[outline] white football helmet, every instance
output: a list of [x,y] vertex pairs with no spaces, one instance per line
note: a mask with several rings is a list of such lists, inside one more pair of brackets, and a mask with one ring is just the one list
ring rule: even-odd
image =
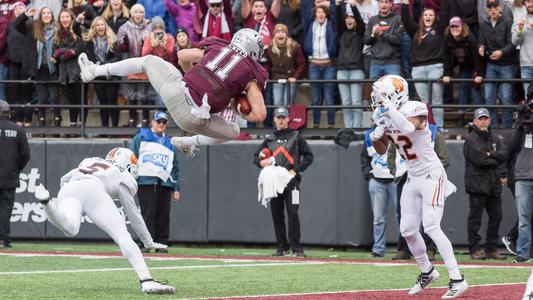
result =
[[122,172],[126,171],[130,173],[134,178],[138,178],[137,156],[130,149],[121,147],[117,147],[112,149],[105,158],[106,161],[110,163],[116,167]]
[[254,30],[248,28],[244,28],[236,32],[231,40],[230,45],[240,50],[253,59],[257,61],[262,58],[264,50],[264,43],[258,32]]
[[396,75],[385,75],[377,80],[373,85],[372,90],[371,96],[372,100],[372,105],[373,109],[381,105],[382,101],[389,100],[398,110],[405,102],[409,101],[408,88],[408,84],[405,79],[400,76]]

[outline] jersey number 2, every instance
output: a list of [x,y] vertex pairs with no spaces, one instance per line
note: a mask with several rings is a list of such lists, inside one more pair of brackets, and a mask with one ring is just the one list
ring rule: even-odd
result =
[[99,171],[103,171],[109,168],[109,165],[101,163],[96,162],[88,166],[81,167],[80,166],[79,171],[85,174],[92,174]]
[[216,56],[205,65],[209,70],[214,71],[217,76],[223,81],[227,78],[228,74],[238,63],[242,58],[242,57],[236,54],[232,55],[230,61],[223,66],[219,66],[220,62],[232,51],[228,48],[222,48],[217,56]]
[[410,139],[406,136],[403,136],[401,135],[397,137],[398,142],[402,142],[402,147],[405,157],[406,160],[413,160],[417,158],[416,154],[414,153],[409,153],[409,152],[412,148],[413,144]]

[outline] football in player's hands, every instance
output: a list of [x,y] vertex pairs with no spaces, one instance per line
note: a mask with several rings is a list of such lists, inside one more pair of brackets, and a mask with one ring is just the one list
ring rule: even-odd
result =
[[272,152],[267,148],[263,148],[259,154],[260,161],[261,160],[263,160],[268,158],[272,156]]
[[246,95],[242,94],[236,98],[236,105],[237,111],[243,115],[247,115],[251,113],[252,109],[250,104]]

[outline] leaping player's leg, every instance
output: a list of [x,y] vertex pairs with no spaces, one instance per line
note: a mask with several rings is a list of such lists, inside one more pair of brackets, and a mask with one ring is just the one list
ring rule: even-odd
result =
[[79,182],[72,182],[63,186],[58,195],[57,199],[48,201],[48,204],[42,204],[50,222],[67,236],[72,237],[78,234],[81,223],[82,212],[82,206],[79,199],[75,196],[79,194],[78,190]]
[[80,73],[81,77],[84,82],[89,82],[100,76],[125,76],[137,73],[143,72],[142,66],[144,61],[147,56],[141,57],[130,58],[122,60],[117,62],[101,65],[97,65],[90,61],[85,53],[81,53],[78,58],[78,63],[80,67]]
[[523,296],[523,300],[528,300],[533,298],[533,269],[531,273],[527,282],[526,288]]

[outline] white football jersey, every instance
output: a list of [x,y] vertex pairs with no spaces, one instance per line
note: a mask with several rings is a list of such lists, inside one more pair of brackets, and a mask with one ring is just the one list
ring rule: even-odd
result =
[[[408,175],[419,176],[428,172],[436,168],[442,167],[442,163],[434,150],[434,145],[432,142],[431,132],[428,125],[422,130],[415,130],[415,132],[408,134],[403,134],[393,126],[389,118],[384,118],[386,130],[385,131],[390,141],[392,140],[402,156],[407,161]],[[406,118],[418,116],[427,116],[428,112],[426,104],[418,101],[408,101],[400,107],[399,112]]]
[[137,192],[137,182],[129,172],[120,172],[119,169],[103,159],[98,157],[85,158],[78,166],[77,168],[72,170],[61,179],[61,185],[67,182],[88,178],[95,178],[101,181],[106,192],[114,199],[119,199],[119,187],[121,183],[128,188],[132,196]]

